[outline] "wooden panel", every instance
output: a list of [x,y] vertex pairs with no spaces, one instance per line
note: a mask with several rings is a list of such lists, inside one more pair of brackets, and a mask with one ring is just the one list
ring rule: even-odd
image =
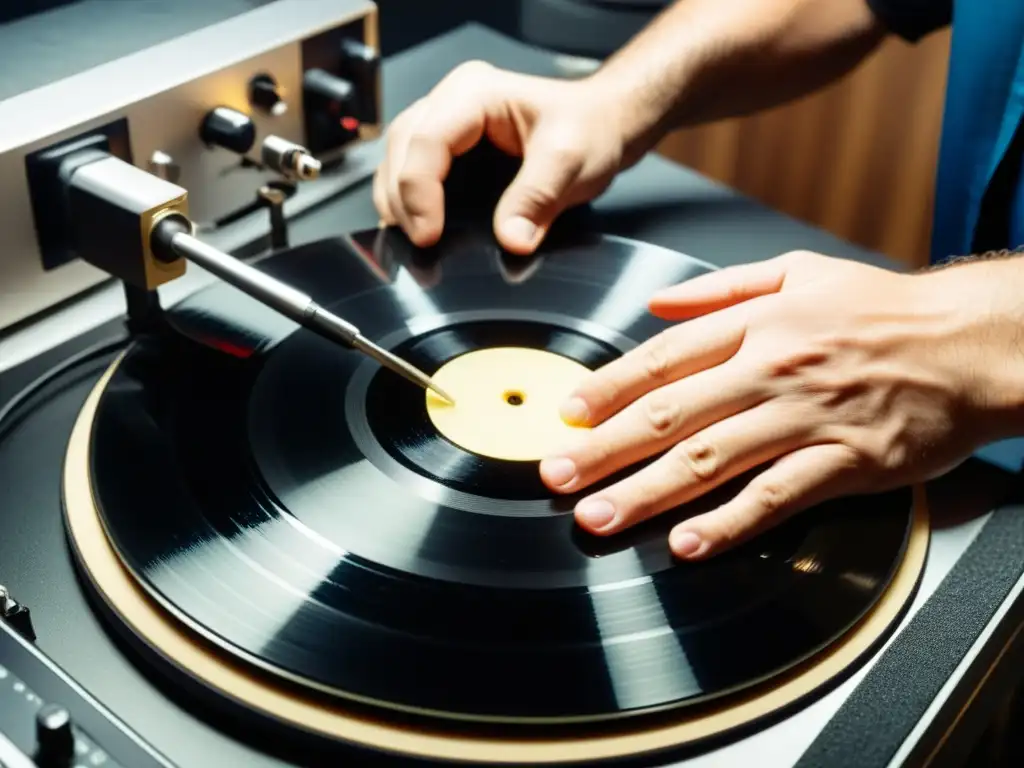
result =
[[817,94],[758,115],[675,132],[659,145],[660,153],[720,181],[776,209],[826,229],[839,236],[916,266],[927,264],[935,176],[949,49],[949,33],[943,32],[912,46],[896,40],[888,41],[853,74]]

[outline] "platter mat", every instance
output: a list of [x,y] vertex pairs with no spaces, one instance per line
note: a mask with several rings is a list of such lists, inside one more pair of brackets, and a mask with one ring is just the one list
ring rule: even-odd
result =
[[497,765],[561,764],[609,760],[668,751],[720,736],[783,711],[837,679],[880,644],[909,607],[925,565],[929,541],[929,518],[923,488],[915,486],[913,520],[904,557],[877,603],[848,633],[816,656],[769,681],[702,706],[680,707],[671,718],[630,718],[624,727],[612,726],[601,732],[581,732],[565,728],[526,735],[512,727],[501,733],[460,730],[458,725],[416,725],[350,708],[343,701],[317,699],[260,674],[208,644],[162,609],[143,589],[122,562],[107,537],[94,495],[90,472],[90,451],[92,427],[103,392],[121,359],[115,360],[90,392],[72,431],[65,459],[62,488],[67,532],[82,571],[113,613],[132,634],[202,686],[298,730],[377,751],[423,759]]

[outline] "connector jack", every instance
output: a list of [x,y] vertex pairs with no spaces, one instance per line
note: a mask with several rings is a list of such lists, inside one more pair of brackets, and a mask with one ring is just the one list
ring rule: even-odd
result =
[[268,168],[282,175],[289,180],[304,181],[316,179],[320,173],[322,166],[319,160],[312,156],[306,148],[275,135],[270,135],[263,141],[261,149],[261,158],[264,165]]

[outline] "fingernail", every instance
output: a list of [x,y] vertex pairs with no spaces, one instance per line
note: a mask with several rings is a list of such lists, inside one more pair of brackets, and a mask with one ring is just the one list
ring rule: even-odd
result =
[[555,486],[562,486],[567,484],[572,481],[576,474],[576,467],[573,461],[568,458],[561,458],[544,459],[540,465],[540,471],[544,479],[549,483]]
[[577,515],[587,527],[594,529],[602,529],[611,523],[614,518],[614,509],[611,503],[602,499],[587,499],[579,504],[576,510]]
[[577,517],[590,528],[600,529],[609,524],[615,517],[615,508],[611,506],[611,502],[608,502],[603,499],[588,499],[577,505]]
[[698,535],[691,531],[681,531],[677,532],[673,531],[670,535],[669,545],[675,555],[682,558],[690,557],[698,552],[702,545],[702,541]]
[[562,420],[571,425],[581,425],[587,422],[589,415],[589,411],[587,405],[581,398],[573,397],[564,403],[559,410]]
[[537,228],[532,222],[525,218],[521,217],[514,217],[507,220],[504,224],[502,228],[504,236],[509,240],[521,245],[532,245],[537,232]]

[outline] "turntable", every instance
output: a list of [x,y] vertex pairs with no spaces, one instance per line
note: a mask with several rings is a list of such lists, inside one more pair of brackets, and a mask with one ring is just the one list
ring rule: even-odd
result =
[[[673,560],[665,539],[671,523],[722,501],[742,480],[615,538],[588,537],[574,524],[571,497],[554,497],[540,482],[536,462],[573,429],[557,419],[557,402],[585,372],[614,359],[665,327],[643,309],[650,292],[716,268],[678,242],[661,244],[658,222],[615,233],[615,209],[629,209],[629,178],[603,204],[567,216],[535,258],[505,255],[473,215],[456,217],[437,248],[416,249],[399,231],[363,224],[339,229],[337,208],[320,207],[289,225],[290,247],[271,248],[247,265],[358,327],[364,337],[430,375],[455,401],[448,402],[221,279],[171,303],[132,285],[162,260],[158,249],[124,245],[112,262],[80,240],[81,252],[125,281],[129,334],[91,347],[78,341],[76,390],[54,394],[37,412],[10,428],[0,499],[36,461],[50,468],[45,521],[18,517],[20,545],[0,545],[0,575],[17,549],[39,548],[39,580],[2,581],[30,608],[38,647],[71,659],[77,626],[94,659],[78,658],[73,676],[116,710],[108,715],[147,746],[153,764],[367,764],[371,761],[487,765],[669,764],[682,758],[750,760],[768,735],[804,727],[810,735],[772,750],[771,764],[884,764],[909,743],[910,717],[938,679],[921,664],[921,622],[935,631],[957,589],[949,533],[966,530],[936,517],[934,493],[912,488],[823,504],[730,553],[693,565]],[[849,722],[878,707],[878,683],[899,686],[905,710],[886,697],[894,724],[878,725],[876,747],[850,748]],[[1017,578],[1005,569],[957,620],[964,631],[987,619]],[[966,523],[989,548],[1014,546],[1014,523],[998,516]],[[468,58],[475,44],[500,57],[502,38],[471,29],[455,35]],[[185,209],[172,194],[140,230],[149,234]],[[959,654],[936,650],[935,671],[958,665],[975,640],[964,636]],[[652,158],[632,178],[654,187],[658,174],[676,172]],[[106,219],[104,203],[74,230],[86,240]],[[393,77],[416,70],[426,89],[432,74],[417,53]],[[104,170],[94,171],[90,201],[103,201]],[[104,662],[120,682],[101,694]],[[183,744],[192,737],[215,748],[209,755]],[[206,246],[206,266],[217,272],[217,247]],[[156,199],[171,188],[140,182]]]
[[683,255],[617,238],[597,237],[546,246],[526,278],[510,279],[499,252],[483,237],[453,233],[429,254],[413,249],[398,232],[383,229],[302,247],[260,261],[260,269],[321,297],[317,300],[446,385],[455,406],[358,355],[341,351],[312,332],[281,326],[275,314],[225,286],[204,290],[169,311],[167,336],[138,339],[102,377],[81,410],[66,457],[63,490],[69,535],[80,565],[100,601],[137,645],[225,701],[310,734],[418,757],[524,764],[640,755],[722,732],[796,702],[868,651],[902,613],[921,573],[927,546],[927,512],[910,491],[840,504],[806,516],[742,551],[694,567],[675,564],[668,550],[665,521],[617,540],[583,540],[571,515],[571,499],[556,499],[540,484],[536,464],[561,434],[556,405],[580,373],[610,360],[660,327],[628,302],[607,306],[623,269],[635,261],[675,282],[706,269]]

